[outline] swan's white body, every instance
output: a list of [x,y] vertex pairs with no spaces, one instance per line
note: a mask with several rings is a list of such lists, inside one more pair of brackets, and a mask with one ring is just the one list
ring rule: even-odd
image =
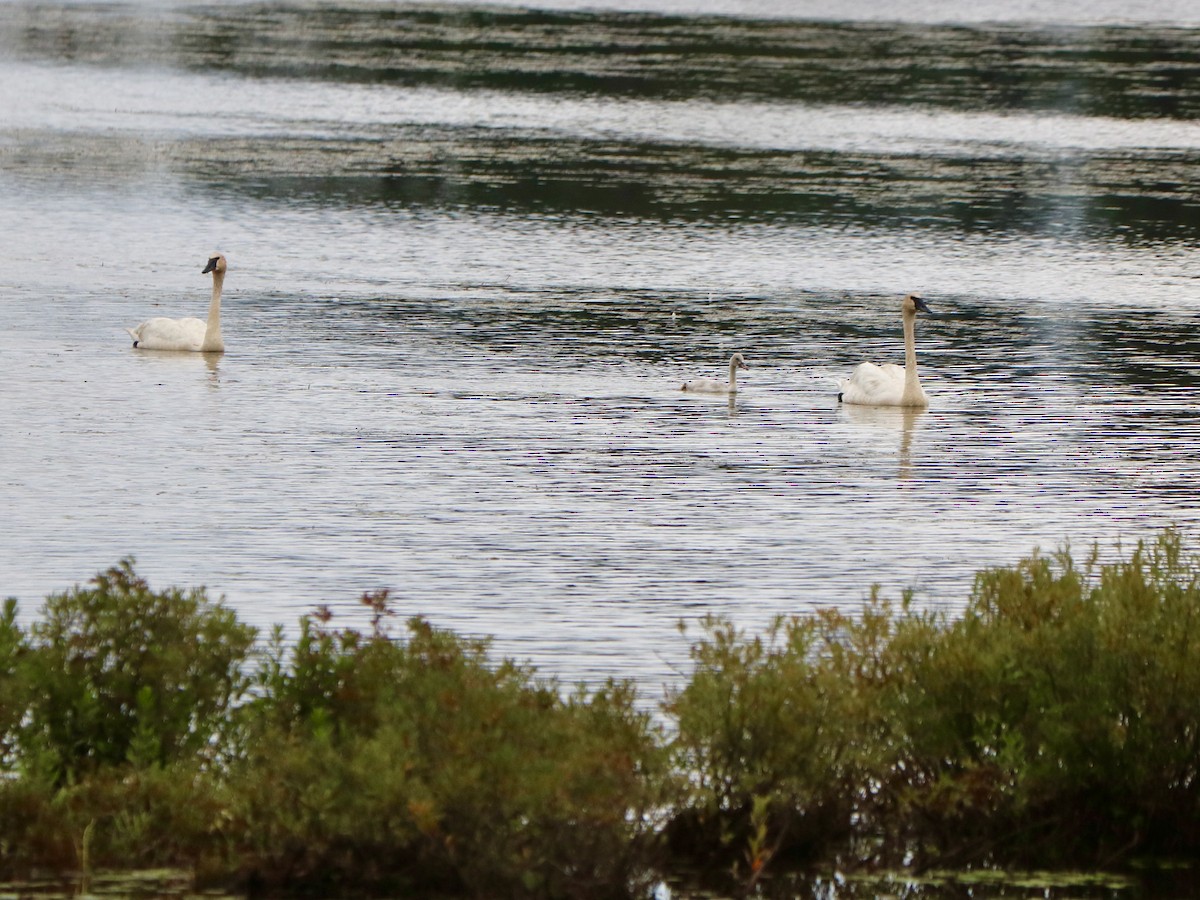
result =
[[220,329],[220,306],[223,281],[227,266],[225,255],[213,252],[201,274],[213,273],[212,293],[207,320],[191,317],[176,319],[161,317],[152,318],[131,329],[126,329],[133,340],[133,346],[138,349],[204,352],[224,352],[224,345]]
[[861,363],[841,386],[839,400],[848,404],[924,408],[928,406],[928,398],[919,381],[915,348],[915,318],[918,310],[930,312],[919,296],[911,294],[904,298],[902,309],[906,364],[902,366],[890,363],[880,366],[867,362]]
[[682,391],[709,393],[726,394],[736,393],[736,374],[738,369],[748,369],[741,353],[734,353],[730,360],[729,373],[729,382],[723,382],[707,377],[693,380],[685,383],[680,387]]

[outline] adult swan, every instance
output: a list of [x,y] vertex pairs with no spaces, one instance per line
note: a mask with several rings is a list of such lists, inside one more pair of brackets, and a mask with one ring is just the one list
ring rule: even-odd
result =
[[905,348],[905,366],[888,363],[880,366],[867,362],[862,363],[855,369],[850,378],[842,383],[838,399],[848,404],[924,408],[928,406],[928,399],[919,382],[915,346],[915,323],[917,312],[930,313],[929,308],[917,294],[908,294],[902,302],[902,314]]
[[220,329],[220,305],[223,282],[227,266],[224,254],[213,252],[201,274],[212,273],[212,292],[207,321],[192,317],[177,319],[158,317],[152,318],[131,329],[126,329],[133,340],[133,347],[138,349],[207,352],[219,353],[225,351]]

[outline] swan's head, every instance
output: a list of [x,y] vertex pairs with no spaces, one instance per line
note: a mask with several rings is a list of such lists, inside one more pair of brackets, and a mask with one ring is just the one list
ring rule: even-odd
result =
[[902,306],[903,313],[907,315],[915,315],[917,311],[925,313],[931,314],[931,311],[920,296],[916,294],[908,294],[904,299]]
[[213,272],[224,274],[227,268],[227,264],[225,256],[221,253],[215,251],[209,255],[208,261],[201,274]]
[[749,368],[740,352],[733,354],[730,361],[733,367],[739,369],[747,369]]

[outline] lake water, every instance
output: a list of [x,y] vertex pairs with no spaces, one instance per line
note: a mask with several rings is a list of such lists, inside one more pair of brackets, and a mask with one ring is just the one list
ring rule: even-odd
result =
[[[979,567],[1012,563],[1035,548],[1129,545],[1171,524],[1196,529],[1200,396],[1200,7],[1189,3],[605,0],[541,5],[11,2],[0,5],[0,515],[0,594],[19,597],[27,619],[43,599],[132,554],[152,585],[205,585],[255,625],[289,627],[320,603],[361,625],[360,593],[389,587],[402,615],[420,614],[568,681],[633,675],[653,698],[686,671],[689,640],[675,626],[714,612],[756,629],[776,614],[859,604],[876,583],[892,598],[911,587],[919,603],[961,609]],[[836,384],[862,359],[903,361],[898,300],[919,291],[935,313],[917,322],[922,381],[933,402],[924,414],[839,407]],[[200,271],[213,248],[227,253],[222,357],[134,351],[123,329],[152,315],[204,315],[210,283]],[[750,362],[735,401],[681,394],[682,379],[721,374],[735,349]]]

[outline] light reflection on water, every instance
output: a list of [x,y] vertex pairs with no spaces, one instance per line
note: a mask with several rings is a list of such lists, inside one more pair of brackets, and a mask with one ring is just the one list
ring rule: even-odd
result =
[[[671,100],[560,96],[481,90],[466,93],[449,88],[325,83],[283,78],[248,83],[225,75],[67,67],[48,72],[44,66],[11,62],[2,67],[6,83],[19,85],[25,102],[13,105],[8,120],[9,129],[48,129],[70,133],[83,113],[95,128],[152,139],[164,134],[176,139],[280,136],[332,142],[353,138],[379,142],[401,127],[426,126],[542,131],[578,139],[664,141],[755,149],[970,156],[979,159],[1014,156],[1055,159],[1068,152],[1172,150],[1200,151],[1200,128],[1192,121],[1117,118],[1056,112],[923,111],[882,103],[866,108],[805,102],[756,102],[703,99]],[[127,145],[116,148],[125,157],[133,148]]]
[[[498,649],[567,679],[636,674],[652,693],[687,664],[676,622],[723,612],[749,627],[818,604],[857,605],[877,582],[890,597],[912,586],[920,603],[961,606],[978,567],[1011,562],[1035,547],[1128,541],[1198,519],[1189,485],[1197,450],[1194,226],[1139,216],[1111,198],[1151,199],[1165,188],[1146,180],[1168,156],[1180,179],[1194,171],[1194,124],[952,110],[645,100],[249,79],[225,73],[88,68],[72,60],[0,63],[27,90],[2,106],[0,360],[3,364],[0,592],[19,596],[29,616],[41,599],[132,553],[153,584],[206,584],[256,625],[287,624],[324,601],[357,622],[360,592],[391,587],[400,610],[467,633],[496,635]],[[835,386],[863,358],[900,360],[899,295],[919,289],[936,312],[917,326],[924,384],[934,403],[924,414],[838,407]],[[153,314],[200,315],[208,298],[202,264],[212,248],[228,253],[223,357],[132,352],[122,329]],[[721,371],[733,349],[751,363],[734,401],[681,395],[680,380]],[[1007,203],[1022,172],[1025,208],[969,229],[960,210]],[[645,193],[592,205],[614,172]],[[752,186],[722,207],[721,192],[741,177]],[[780,123],[802,113],[811,129],[785,132]],[[436,186],[425,196],[407,165]],[[524,162],[541,169],[521,187]]]
[[[890,298],[701,301],[699,314],[645,325],[646,299],[564,302],[555,295],[459,301],[451,292],[376,315],[362,302],[350,317],[331,301],[288,302],[286,318],[270,310],[275,298],[242,294],[233,269],[228,282],[230,352],[221,358],[129,352],[115,325],[148,305],[148,292],[116,300],[88,293],[47,338],[16,316],[1,348],[11,373],[6,396],[6,505],[19,527],[5,532],[5,590],[32,601],[132,552],[155,583],[206,583],[256,624],[286,623],[321,601],[349,612],[360,591],[393,587],[399,609],[463,631],[497,635],[501,649],[571,678],[636,673],[653,685],[684,665],[685,643],[673,632],[676,621],[718,611],[751,625],[817,603],[856,604],[876,582],[891,595],[914,585],[922,602],[960,604],[980,565],[1010,561],[1033,547],[1142,536],[1161,525],[1195,518],[1186,478],[1194,463],[1196,415],[1177,393],[1159,402],[1139,387],[1108,382],[1097,396],[1086,377],[1098,360],[1089,346],[1073,346],[1057,367],[1030,350],[1019,322],[1008,337],[979,321],[989,343],[979,350],[957,318],[981,318],[970,300],[930,297],[945,316],[923,320],[920,335],[936,348],[926,363],[926,385],[936,404],[924,414],[838,408],[833,384],[866,349],[899,355]],[[753,365],[735,402],[699,400],[676,392],[680,378],[720,368],[726,349],[742,347]]]

